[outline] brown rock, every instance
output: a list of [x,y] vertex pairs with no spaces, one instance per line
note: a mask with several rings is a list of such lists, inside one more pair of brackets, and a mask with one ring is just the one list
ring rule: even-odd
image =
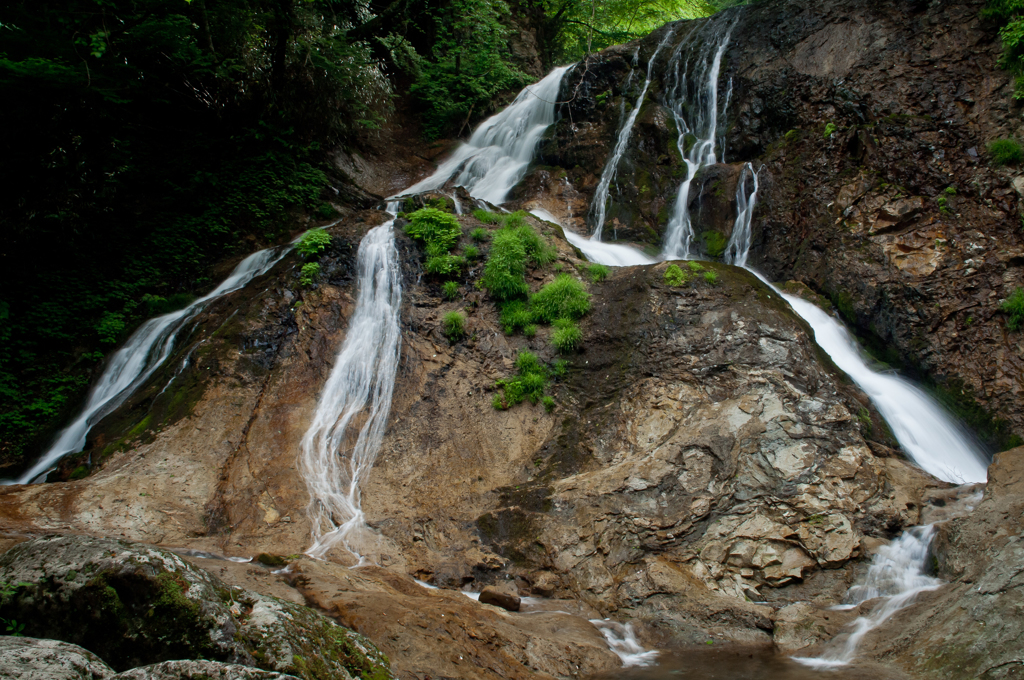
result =
[[521,601],[519,597],[508,593],[491,586],[483,588],[480,594],[479,601],[484,604],[488,604],[500,607],[508,611],[516,612],[520,610],[520,605]]

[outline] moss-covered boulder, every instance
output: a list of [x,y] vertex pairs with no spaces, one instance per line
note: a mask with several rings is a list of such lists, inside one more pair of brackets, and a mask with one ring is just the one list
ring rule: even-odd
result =
[[102,680],[114,674],[114,671],[97,656],[79,646],[55,640],[38,639],[27,637],[0,636],[0,679],[5,680]]
[[180,660],[178,661],[168,661],[134,669],[112,676],[107,680],[295,680],[295,676],[275,672],[265,671],[242,665],[203,660]]
[[15,585],[13,592],[0,603],[0,617],[24,623],[26,635],[61,640],[82,646],[100,657],[117,672],[170,660],[209,659],[296,675],[306,679],[391,678],[388,660],[368,640],[306,607],[223,584],[220,580],[169,552],[136,543],[78,536],[50,536],[19,544],[0,557],[0,581]]

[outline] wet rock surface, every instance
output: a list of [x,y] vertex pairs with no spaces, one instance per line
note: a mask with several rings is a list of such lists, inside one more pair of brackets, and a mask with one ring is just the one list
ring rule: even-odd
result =
[[78,644],[94,653],[115,670],[123,671],[167,660],[206,658],[312,678],[327,677],[346,678],[367,673],[388,677],[388,662],[369,641],[313,611],[270,596],[227,587],[222,581],[169,552],[129,542],[76,536],[50,536],[21,543],[0,556],[0,579],[16,586],[0,607],[0,616],[23,623],[25,634]]

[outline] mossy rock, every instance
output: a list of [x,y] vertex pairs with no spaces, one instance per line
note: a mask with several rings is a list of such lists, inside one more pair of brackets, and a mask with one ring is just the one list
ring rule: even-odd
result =
[[387,658],[366,639],[309,608],[228,585],[172,553],[141,544],[78,536],[49,536],[19,544],[0,557],[0,581],[17,585],[14,593],[0,604],[0,617],[24,623],[26,635],[65,641],[90,650],[118,672],[170,660],[209,659],[289,674],[310,680],[392,677]]

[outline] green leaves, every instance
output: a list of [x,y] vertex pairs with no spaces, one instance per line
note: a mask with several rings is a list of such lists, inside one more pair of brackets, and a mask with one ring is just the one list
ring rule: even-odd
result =
[[331,241],[331,237],[322,229],[314,229],[306,232],[295,246],[295,250],[303,256],[308,257],[318,255],[330,245]]

